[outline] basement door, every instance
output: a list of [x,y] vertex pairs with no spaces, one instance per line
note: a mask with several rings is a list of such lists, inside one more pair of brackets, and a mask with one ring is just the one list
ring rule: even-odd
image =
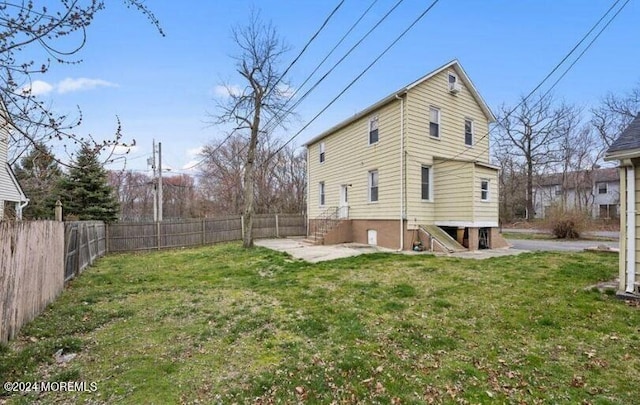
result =
[[348,185],[341,185],[340,192],[339,216],[340,219],[347,219],[349,216],[348,192]]

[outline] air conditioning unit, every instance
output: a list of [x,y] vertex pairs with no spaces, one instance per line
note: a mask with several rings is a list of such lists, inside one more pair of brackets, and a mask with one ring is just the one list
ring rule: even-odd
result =
[[449,83],[449,89],[450,93],[455,94],[456,94],[461,91],[462,88],[460,83],[456,80],[455,82],[451,83]]

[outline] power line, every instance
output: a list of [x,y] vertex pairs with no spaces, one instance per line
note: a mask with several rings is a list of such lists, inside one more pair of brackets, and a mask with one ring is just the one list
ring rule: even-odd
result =
[[[345,0],[341,0],[337,5],[325,19],[323,23],[307,42],[299,53],[279,77],[274,84],[265,95],[265,98],[269,96],[274,90],[293,66],[294,66],[309,46],[326,26],[330,20],[340,8],[343,4]],[[235,131],[231,131],[227,137],[209,154],[212,155],[229,140]],[[196,163],[189,167],[183,170],[190,170],[201,165],[206,161],[207,157],[205,156]]]
[[[316,67],[303,83],[294,93],[291,97],[283,106],[279,111],[285,113],[281,116],[276,113],[265,125],[265,129],[267,133],[273,131],[277,126],[281,124],[284,119],[323,81],[372,33],[404,0],[400,0],[378,20],[378,22],[370,29],[318,80],[314,83],[312,87],[308,90],[296,101],[292,107],[285,111],[284,110],[290,102],[311,78],[334,51],[345,39],[349,34],[359,23],[370,10],[377,1],[375,0],[364,12],[360,17],[343,36],[339,41],[321,62]],[[269,130],[269,125],[274,118],[278,119],[279,116],[280,118]]]
[[271,158],[279,153],[283,149],[322,114],[350,88],[376,63],[410,30],[439,2],[439,0],[435,0],[399,35],[355,78],[335,97],[306,124],[295,134],[286,141],[283,145],[270,155],[262,164],[266,164]]
[[[616,0],[612,5],[581,39],[571,50],[535,88],[512,109],[491,129],[475,142],[475,144],[489,136],[498,126],[504,126],[503,123],[507,121],[511,115],[531,97],[551,76],[577,49],[601,23],[610,13],[621,0]],[[554,82],[547,91],[543,94],[541,98],[532,108],[538,105],[557,85],[583,56],[586,52],[620,13],[631,0],[627,0],[622,5],[598,32],[574,60]],[[454,160],[471,149],[466,149],[450,158],[445,159],[433,164],[442,164]],[[483,154],[489,151],[489,145],[471,158],[470,162],[479,157]],[[444,172],[440,174],[446,174],[455,171],[461,167],[460,166]]]

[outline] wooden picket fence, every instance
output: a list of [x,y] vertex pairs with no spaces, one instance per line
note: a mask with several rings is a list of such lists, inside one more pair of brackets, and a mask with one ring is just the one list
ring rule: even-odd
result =
[[0,222],[0,342],[4,342],[15,337],[20,328],[41,313],[64,289],[64,274],[62,270],[64,266],[64,223],[51,221],[17,222],[16,221]]

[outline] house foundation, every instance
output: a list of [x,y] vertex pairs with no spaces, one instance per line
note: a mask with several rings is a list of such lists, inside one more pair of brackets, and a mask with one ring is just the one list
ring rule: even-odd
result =
[[[345,243],[354,243],[374,245],[396,250],[400,250],[400,226],[398,220],[376,220],[351,219],[337,221],[330,229],[320,237],[316,237],[315,243],[327,245]],[[456,229],[455,238],[461,245],[470,250],[501,248],[509,246],[500,233],[498,228],[461,227]],[[403,223],[403,250],[445,251],[440,244],[432,243],[431,238],[428,233],[417,229],[408,229],[408,223],[405,219]],[[309,237],[313,238],[317,230],[327,226],[323,223],[322,225],[319,220],[309,219]]]

